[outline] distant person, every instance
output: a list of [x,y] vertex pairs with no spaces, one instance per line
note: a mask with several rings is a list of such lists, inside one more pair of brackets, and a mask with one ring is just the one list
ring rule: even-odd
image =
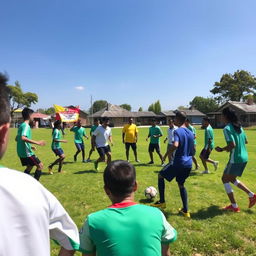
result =
[[236,178],[239,176],[241,177],[246,166],[248,161],[248,155],[246,147],[247,142],[247,138],[245,133],[239,121],[235,111],[229,108],[224,108],[222,112],[226,125],[223,131],[227,146],[223,147],[216,147],[217,152],[229,152],[230,154],[229,160],[223,174],[222,179],[226,192],[231,203],[231,204],[222,209],[235,212],[239,212],[240,210],[236,202],[232,188],[230,182],[246,193],[249,197],[249,208],[253,207],[256,203],[256,195],[250,190],[239,180]]
[[[167,151],[170,151],[168,150],[172,147],[174,140],[174,132],[178,127],[174,125],[174,123],[173,119],[169,119],[169,123],[168,121],[169,127],[167,131],[167,136],[164,141],[165,144],[168,140]],[[172,155],[168,155],[169,164],[173,159],[175,154],[175,153],[174,151]]]
[[138,134],[138,130],[137,126],[133,123],[133,118],[129,118],[129,123],[124,126],[122,130],[122,140],[125,145],[126,153],[126,158],[128,162],[129,160],[129,151],[130,147],[131,147],[134,153],[135,161],[138,162],[139,162],[137,155],[137,148]]
[[63,140],[62,138],[61,129],[61,122],[62,121],[58,120],[54,122],[54,127],[52,133],[52,147],[51,145],[52,150],[54,153],[58,158],[53,163],[49,165],[48,170],[49,170],[49,174],[53,174],[52,170],[53,166],[58,164],[58,171],[59,173],[63,173],[62,168],[65,157],[65,155],[63,150],[61,147],[61,143],[67,143],[67,140]]
[[136,175],[134,166],[125,161],[118,160],[108,164],[104,172],[104,188],[105,192],[113,204],[106,209],[90,214],[84,224],[80,232],[80,242],[82,251],[84,256],[90,256],[94,255],[101,256],[125,256],[129,255],[136,256],[170,256],[169,244],[175,241],[177,237],[177,232],[167,221],[162,212],[155,208],[148,206],[138,204],[134,202],[134,194],[137,189]]
[[100,122],[99,118],[94,118],[94,126],[93,124],[90,130],[91,142],[91,148],[89,152],[89,156],[88,157],[87,162],[91,162],[91,157],[92,153],[96,150],[95,149],[93,146],[92,142],[93,132],[98,128],[96,127],[100,126]]
[[172,146],[166,154],[165,153],[164,159],[175,151],[175,156],[173,162],[174,163],[170,163],[161,170],[158,177],[158,185],[160,200],[153,204],[152,206],[158,207],[163,209],[166,207],[165,198],[165,179],[170,182],[175,178],[178,184],[180,192],[181,199],[184,206],[178,210],[185,217],[191,218],[188,207],[188,200],[187,191],[184,185],[187,178],[188,178],[192,168],[192,157],[194,153],[194,135],[185,125],[186,116],[185,112],[176,111],[175,123],[179,128],[174,131],[174,141]]
[[97,127],[97,128],[93,133],[92,143],[93,145],[93,149],[96,147],[99,154],[99,158],[95,161],[94,166],[95,164],[95,170],[98,171],[98,166],[99,162],[105,162],[105,156],[107,156],[107,163],[108,165],[111,161],[111,149],[108,142],[110,142],[113,147],[112,134],[112,132],[110,127],[109,126],[109,118],[106,118],[106,117],[102,119],[102,125]]
[[22,165],[22,166],[26,166],[24,173],[29,174],[31,174],[30,173],[34,166],[36,166],[36,170],[34,174],[34,178],[38,180],[39,180],[42,172],[43,167],[42,163],[32,150],[36,150],[36,148],[31,146],[31,144],[37,145],[40,146],[44,146],[46,142],[42,140],[38,141],[32,140],[32,137],[30,124],[33,120],[32,115],[34,111],[28,108],[24,108],[22,112],[22,115],[24,122],[19,126],[18,131],[16,138],[17,146],[17,153],[21,161]]
[[210,120],[208,117],[204,117],[203,120],[202,124],[202,128],[205,129],[204,147],[200,154],[200,157],[205,170],[201,173],[204,174],[208,174],[211,172],[208,170],[207,163],[208,162],[212,164],[213,164],[215,171],[217,170],[219,162],[217,161],[215,161],[209,158],[213,148],[214,148],[214,133],[212,128],[210,124]]
[[83,137],[86,137],[84,138],[88,139],[88,135],[87,137],[85,129],[86,128],[82,127],[81,120],[78,120],[76,124],[69,130],[73,132],[74,132],[74,139],[75,145],[77,149],[77,151],[74,156],[74,162],[78,161],[77,160],[77,157],[80,152],[82,152],[82,162],[86,163],[85,158],[85,149]]
[[195,156],[196,152],[196,143],[197,145],[196,138],[196,128],[190,124],[192,123],[190,121],[187,117],[185,124],[188,129],[194,134],[194,156],[192,158],[195,165],[195,171],[197,171],[200,167],[200,165],[199,165]]
[[149,137],[150,139],[150,141],[148,149],[149,154],[150,158],[150,162],[147,164],[154,164],[153,153],[156,149],[156,151],[160,158],[162,166],[164,164],[163,157],[160,151],[160,137],[164,136],[163,135],[161,128],[158,126],[156,120],[154,120],[152,121],[152,125],[149,129],[148,137],[146,139],[147,142]]
[[[56,198],[38,182],[29,176],[17,171],[9,169],[0,165],[0,196],[1,200],[0,223],[0,256],[12,256],[16,255],[23,256],[50,256],[50,238],[56,241],[62,247],[58,256],[70,256],[74,254],[74,250],[79,249],[79,234],[76,226],[65,210]],[[1,160],[7,148],[9,128],[10,126],[10,107],[8,91],[6,85],[7,79],[0,72],[0,158]],[[27,114],[32,113],[26,109],[23,113],[25,120],[29,120]],[[28,133],[21,133],[21,136],[28,136]],[[27,144],[25,148],[29,148]]]

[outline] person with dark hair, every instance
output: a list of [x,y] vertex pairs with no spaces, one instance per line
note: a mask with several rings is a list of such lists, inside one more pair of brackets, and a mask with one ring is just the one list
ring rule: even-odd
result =
[[192,157],[194,154],[194,135],[185,125],[186,116],[185,112],[176,111],[176,115],[174,121],[179,128],[174,131],[174,141],[172,146],[166,153],[164,157],[164,161],[169,154],[173,154],[176,150],[174,158],[173,163],[170,163],[161,170],[158,177],[158,185],[160,200],[153,204],[151,206],[162,208],[162,209],[166,208],[165,197],[165,179],[170,182],[175,178],[177,183],[179,187],[181,199],[182,199],[183,207],[178,210],[184,216],[190,218],[190,214],[188,208],[188,198],[186,189],[184,185],[186,180],[189,176],[192,166]]
[[136,174],[134,166],[126,161],[119,160],[109,163],[104,172],[104,188],[105,192],[113,204],[105,209],[89,215],[80,232],[80,248],[84,256],[92,256],[97,254],[97,256],[124,256],[128,255],[139,256],[145,255],[166,256],[170,256],[169,248],[169,244],[175,241],[177,237],[177,232],[167,221],[162,212],[155,208],[148,206],[134,203],[134,194],[137,189]]
[[108,141],[110,142],[113,147],[112,134],[112,132],[110,127],[109,126],[109,118],[105,117],[102,120],[102,125],[97,127],[97,128],[93,133],[92,141],[93,149],[96,147],[99,154],[99,158],[95,161],[94,166],[95,166],[95,170],[98,171],[98,166],[99,162],[105,162],[105,156],[107,156],[107,163],[108,165],[111,161],[111,149],[108,143]]
[[93,124],[90,130],[91,142],[91,148],[89,152],[89,156],[88,157],[87,162],[91,162],[91,158],[90,160],[92,154],[95,150],[94,146],[93,148],[92,139],[93,133],[98,127],[99,126],[101,125],[100,122],[99,118],[94,118],[94,126]]
[[122,140],[125,145],[126,153],[126,158],[128,162],[129,160],[129,151],[130,147],[131,147],[134,153],[135,161],[137,162],[141,162],[138,160],[137,153],[137,148],[138,134],[138,130],[137,126],[133,123],[133,118],[129,118],[129,123],[124,126],[122,130]]
[[214,148],[214,133],[212,128],[210,124],[210,120],[208,117],[204,117],[203,120],[202,124],[202,128],[205,129],[204,147],[201,152],[200,154],[200,158],[205,169],[206,170],[202,171],[202,174],[208,174],[211,172],[208,170],[207,163],[208,162],[212,164],[213,164],[215,171],[217,170],[219,162],[217,161],[215,161],[209,158],[213,148]]
[[241,125],[235,112],[231,109],[227,107],[223,109],[222,114],[224,118],[226,125],[224,129],[224,135],[227,145],[224,147],[216,147],[216,152],[221,152],[225,151],[230,153],[230,157],[227,165],[225,169],[222,177],[222,181],[231,204],[222,209],[235,212],[239,212],[240,210],[236,202],[232,188],[230,182],[246,193],[249,197],[249,208],[253,207],[256,203],[256,195],[239,180],[237,178],[238,176],[241,177],[246,166],[248,161],[248,155],[246,145],[248,143],[246,135]]
[[196,138],[196,129],[193,125],[192,127],[190,120],[187,118],[185,122],[186,127],[194,134],[194,156],[192,158],[195,165],[195,171],[197,171],[200,167],[200,165],[199,165],[195,156],[196,152],[196,143],[197,145]]
[[82,127],[81,120],[78,120],[76,124],[69,130],[75,133],[74,135],[74,139],[75,145],[77,149],[77,151],[74,156],[74,160],[75,162],[77,161],[77,157],[80,152],[82,152],[82,162],[86,163],[85,158],[85,153],[83,137],[86,137],[84,138],[88,139],[88,135],[87,137],[85,129],[86,128]]
[[153,153],[155,149],[157,153],[158,154],[161,161],[161,164],[164,165],[163,157],[160,150],[160,137],[164,136],[163,135],[161,128],[157,125],[157,121],[155,119],[153,120],[152,121],[152,125],[149,129],[148,137],[146,139],[147,142],[150,137],[150,141],[148,149],[149,154],[150,158],[150,162],[147,164],[154,164]]
[[17,153],[20,159],[22,166],[26,166],[24,173],[29,174],[31,174],[30,173],[34,166],[36,166],[36,170],[34,176],[35,179],[39,180],[42,172],[43,167],[42,163],[32,150],[36,150],[36,148],[31,146],[31,144],[34,144],[40,146],[44,146],[46,142],[42,140],[38,141],[32,140],[32,137],[30,123],[33,122],[32,113],[33,115],[33,110],[32,110],[28,108],[24,108],[22,112],[23,120],[25,121],[19,126],[18,131],[16,138],[17,146]]
[[[58,256],[72,256],[75,250],[79,249],[79,234],[75,224],[57,199],[45,188],[38,182],[29,175],[26,175],[18,171],[12,170],[0,165],[0,196],[1,200],[0,225],[0,255],[13,256],[11,255],[28,256],[33,256],[37,255],[44,256],[50,256],[50,245],[49,238],[55,240],[62,247]],[[6,85],[7,79],[4,75],[0,73],[0,158],[1,160],[7,149],[9,128],[10,126],[10,111],[9,92]]]
[[62,121],[58,120],[54,122],[54,127],[52,133],[52,144],[51,146],[52,150],[57,157],[58,155],[58,159],[56,159],[53,163],[48,166],[49,174],[53,174],[52,170],[53,166],[58,164],[58,171],[59,173],[63,173],[62,168],[65,157],[63,149],[61,147],[61,143],[67,143],[67,140],[63,140],[62,138],[61,129],[61,122]]

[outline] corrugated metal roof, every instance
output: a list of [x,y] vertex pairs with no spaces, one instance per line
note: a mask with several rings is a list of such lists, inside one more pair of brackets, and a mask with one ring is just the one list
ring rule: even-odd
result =
[[156,117],[156,114],[154,112],[150,111],[140,111],[136,112],[133,112],[136,118],[137,117]]
[[230,101],[227,102],[220,107],[219,110],[221,110],[226,106],[230,105],[235,107],[239,109],[244,112],[249,113],[256,113],[256,105],[255,103],[251,104],[249,104],[246,102]]

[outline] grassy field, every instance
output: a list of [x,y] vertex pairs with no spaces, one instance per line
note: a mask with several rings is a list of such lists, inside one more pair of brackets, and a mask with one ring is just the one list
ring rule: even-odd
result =
[[[178,230],[178,240],[171,247],[171,255],[256,255],[256,207],[249,210],[247,195],[235,187],[235,193],[241,212],[236,214],[232,213],[224,213],[219,208],[229,203],[221,181],[221,176],[229,154],[213,152],[212,158],[221,162],[218,171],[214,172],[210,165],[211,174],[202,175],[198,172],[193,172],[186,185],[188,191],[191,219],[186,219],[177,214],[177,209],[181,206],[181,202],[176,182],[167,183],[166,190],[167,207],[165,214],[169,222]],[[69,142],[62,145],[66,156],[66,162],[64,166],[65,174],[58,174],[55,167],[55,175],[42,175],[41,181],[60,201],[80,228],[87,215],[93,212],[104,208],[110,204],[108,198],[104,195],[102,173],[106,165],[101,163],[99,172],[95,174],[92,163],[82,163],[79,158],[78,163],[73,163],[73,155],[75,151],[72,132],[67,131],[65,138]],[[157,174],[160,169],[160,161],[155,154],[155,165],[149,166],[145,165],[149,160],[146,140],[148,128],[139,128],[138,156],[142,163],[135,164],[137,172],[137,179],[139,186],[135,199],[139,202],[144,202],[144,189],[151,185],[157,187]],[[245,182],[252,190],[256,191],[256,170],[255,166],[256,160],[256,147],[255,130],[246,130],[249,141],[248,149],[249,153],[249,163],[241,180]],[[38,147],[36,153],[44,164],[46,173],[46,167],[56,158],[50,149],[51,139],[51,130],[47,129],[33,130],[33,138],[37,140],[45,139],[48,144],[44,147]],[[6,167],[24,171],[16,154],[16,144],[14,140],[16,133],[16,129],[11,129],[9,148],[2,162]],[[112,149],[114,159],[125,159],[124,147],[121,141],[121,129],[115,128],[113,132],[114,145]],[[215,130],[216,145],[224,145],[222,130]],[[203,139],[203,131],[198,129],[198,153],[202,147]],[[52,255],[56,256],[59,248],[52,243]],[[89,140],[85,142],[88,156]],[[92,160],[98,157],[96,152],[92,156]],[[166,146],[161,142],[163,152]],[[168,129],[163,127],[164,134]],[[131,156],[131,160],[135,159]]]

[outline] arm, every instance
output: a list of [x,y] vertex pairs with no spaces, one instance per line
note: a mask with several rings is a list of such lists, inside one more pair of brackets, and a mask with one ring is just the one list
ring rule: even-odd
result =
[[137,144],[138,138],[138,132],[136,130],[135,135],[135,140]]
[[109,136],[109,141],[113,147],[113,144],[112,135]]
[[58,142],[67,143],[67,140],[62,140],[54,139],[54,142]]
[[29,139],[25,136],[22,136],[21,139],[22,140],[25,142],[41,146],[44,146],[45,145],[45,141],[41,140],[42,141],[37,141]]
[[73,256],[75,252],[74,250],[66,250],[65,248],[61,247],[60,251],[58,256]]
[[125,143],[124,139],[125,137],[125,133],[122,133],[122,139],[123,143]]
[[163,244],[161,245],[162,251],[162,256],[170,256],[171,255],[169,249],[169,244]]
[[218,147],[220,146],[216,147],[216,151],[219,152],[223,152],[224,151],[229,152],[233,150],[236,146],[234,142],[233,141],[229,143],[228,144],[228,145],[224,147]]

